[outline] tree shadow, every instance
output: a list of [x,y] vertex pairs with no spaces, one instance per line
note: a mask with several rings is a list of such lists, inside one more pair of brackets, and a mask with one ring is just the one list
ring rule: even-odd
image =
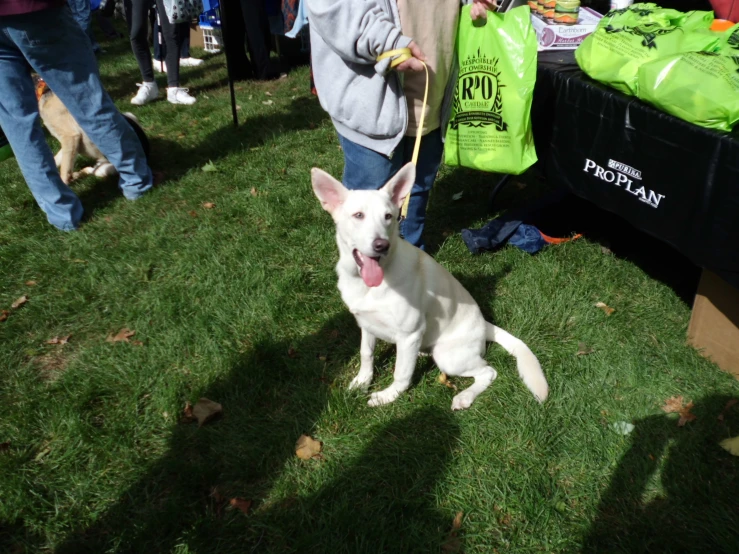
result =
[[427,406],[406,417],[393,421],[380,430],[370,444],[333,479],[311,495],[273,507],[258,515],[253,531],[262,550],[276,552],[304,552],[308,551],[357,553],[398,552],[438,552],[447,539],[453,518],[437,508],[435,488],[444,475],[452,457],[459,430],[451,411]]
[[[739,434],[739,406],[724,410],[730,397],[715,395],[696,401],[693,412],[698,418],[679,428],[674,418],[666,415],[650,416],[635,422],[635,428],[631,436],[631,447],[621,460],[599,505],[597,514],[584,541],[583,553],[712,553],[736,553],[739,546],[739,462],[717,444],[723,439]],[[664,492],[657,493],[658,482]]]
[[[173,430],[167,454],[159,460],[91,526],[74,530],[55,552],[73,554],[108,552],[168,552],[185,545],[188,552],[241,552],[249,550],[280,552],[318,551],[333,552],[436,552],[451,526],[451,518],[437,509],[434,488],[448,466],[459,432],[450,409],[430,406],[383,426],[367,422],[374,438],[360,454],[342,461],[339,439],[333,452],[325,452],[327,460],[304,462],[307,493],[288,495],[278,502],[264,503],[285,467],[295,459],[294,443],[301,434],[315,434],[315,423],[324,414],[330,397],[340,375],[357,351],[360,332],[345,332],[355,324],[349,312],[329,319],[317,332],[297,340],[263,341],[255,344],[226,377],[201,393],[225,406],[222,420],[199,428],[194,425],[177,425]],[[219,495],[253,500],[252,512],[246,518],[236,510],[225,509]],[[311,490],[312,475],[322,463],[331,465],[329,483]],[[344,402],[366,402],[365,394],[354,400],[348,393]]]
[[219,518],[213,493],[216,488],[225,494],[251,499],[259,504],[271,489],[286,463],[295,457],[294,443],[302,433],[311,433],[326,407],[329,396],[336,383],[358,350],[359,335],[351,315],[347,312],[329,319],[315,333],[292,340],[263,340],[252,345],[246,354],[236,360],[229,374],[192,398],[193,404],[200,395],[222,404],[225,412],[220,421],[202,427],[180,424],[173,427],[167,453],[152,466],[144,477],[127,489],[114,504],[89,527],[74,530],[56,551],[60,553],[139,552],[169,552],[182,541],[213,546],[215,538],[228,533],[229,526],[236,526],[243,541],[244,528],[240,523]]

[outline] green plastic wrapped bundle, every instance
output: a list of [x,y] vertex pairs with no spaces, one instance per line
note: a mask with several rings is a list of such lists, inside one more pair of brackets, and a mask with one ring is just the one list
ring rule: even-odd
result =
[[576,51],[575,56],[581,69],[592,78],[627,94],[638,95],[638,72],[640,66],[663,57],[685,52],[716,50],[720,36],[708,30],[713,20],[713,12],[697,11],[685,13],[658,8],[653,4],[634,4],[628,8],[609,13],[599,24],[594,33],[587,37]]
[[445,162],[450,165],[461,166],[492,172],[511,174],[521,174],[537,161],[533,139],[530,114],[536,77],[537,55],[537,40],[530,18],[530,8],[526,5],[504,13],[488,13],[486,24],[471,21],[469,5],[463,8],[459,23],[456,48],[460,68],[452,104],[451,118],[447,129],[445,147]]
[[719,52],[691,52],[666,57],[644,65],[639,70],[639,97],[666,112],[682,119],[704,127],[729,131],[739,122],[739,25],[724,33],[720,39]]

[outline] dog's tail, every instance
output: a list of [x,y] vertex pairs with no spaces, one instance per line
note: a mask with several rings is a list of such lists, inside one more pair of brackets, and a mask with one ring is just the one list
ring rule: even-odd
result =
[[538,360],[533,353],[524,342],[502,329],[490,323],[487,323],[486,334],[487,340],[498,343],[509,353],[517,359],[517,366],[520,377],[539,402],[543,402],[548,397],[548,385]]

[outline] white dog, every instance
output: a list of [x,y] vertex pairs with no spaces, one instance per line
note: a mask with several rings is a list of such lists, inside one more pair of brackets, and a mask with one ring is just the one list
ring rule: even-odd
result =
[[483,358],[487,341],[495,341],[517,358],[518,372],[526,385],[541,403],[548,395],[548,385],[537,358],[525,344],[505,331],[485,321],[479,307],[465,288],[429,255],[399,237],[398,212],[415,179],[415,167],[409,163],[379,191],[350,191],[334,178],[319,169],[312,169],[312,186],[323,207],[335,220],[340,257],[337,266],[338,286],[343,300],[355,317],[362,331],[360,371],[349,387],[367,389],[373,377],[373,354],[377,338],[397,345],[397,357],[393,382],[387,389],[371,394],[369,406],[378,406],[392,402],[409,387],[420,350],[429,350],[441,371],[449,375],[475,378],[474,384],[455,396],[452,403],[452,410],[467,409],[498,375]]

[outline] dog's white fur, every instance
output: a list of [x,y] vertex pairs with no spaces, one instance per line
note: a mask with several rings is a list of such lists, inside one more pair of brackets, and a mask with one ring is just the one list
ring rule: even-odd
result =
[[[485,321],[479,307],[465,288],[429,255],[399,237],[398,212],[415,179],[415,166],[408,164],[379,191],[348,190],[338,181],[318,168],[312,169],[312,187],[324,209],[331,214],[336,225],[336,235],[340,256],[337,266],[338,286],[343,300],[355,317],[362,333],[360,369],[349,388],[367,389],[373,377],[373,354],[377,338],[397,345],[397,356],[393,382],[388,388],[370,395],[369,406],[378,406],[392,402],[409,387],[420,350],[429,350],[440,370],[448,375],[475,378],[473,385],[454,396],[452,410],[467,409],[498,375],[483,358],[488,340],[496,342],[517,358],[518,372],[526,385],[541,403],[548,397],[548,385],[537,358],[525,344],[505,331]],[[369,287],[362,278],[358,264],[368,257],[378,258],[383,274],[381,283]],[[379,255],[374,246],[377,239],[389,241],[388,251]],[[358,263],[354,251],[361,255]]]

